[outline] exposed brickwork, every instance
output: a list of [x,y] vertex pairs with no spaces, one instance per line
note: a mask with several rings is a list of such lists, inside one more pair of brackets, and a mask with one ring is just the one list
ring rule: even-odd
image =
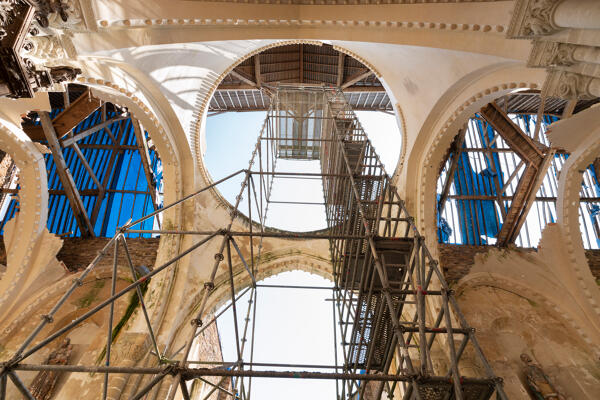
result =
[[[63,246],[56,257],[61,261],[64,262],[69,270],[74,271],[84,268],[89,264],[103,247],[109,240],[109,238],[90,238],[86,239],[78,238],[65,238]],[[132,238],[127,240],[129,250],[134,266],[145,266],[149,268],[153,268],[156,257],[159,242],[160,238]],[[0,263],[6,266],[6,253],[3,239],[0,235]],[[100,266],[112,265],[112,253],[113,247],[111,247],[110,253],[103,257],[99,264]],[[119,265],[128,265],[123,247],[119,245]]]
[[[75,270],[85,268],[94,258],[110,239],[108,238],[65,238],[63,246],[56,257],[65,264],[70,270]],[[127,242],[132,261],[134,266],[145,266],[153,269],[159,242],[160,238],[130,238]],[[101,266],[113,265],[113,247],[112,245],[107,255],[103,257],[99,264]],[[120,265],[126,265],[127,261],[123,247],[120,244],[118,255]]]
[[[445,244],[439,244],[440,258],[440,262],[446,278],[450,282],[456,282],[468,273],[474,263],[475,255],[479,253],[485,253],[491,248],[487,246],[455,245]],[[586,250],[586,254],[592,273],[596,279],[600,279],[600,250]],[[536,252],[536,249],[512,249],[512,251],[517,251],[527,253]]]

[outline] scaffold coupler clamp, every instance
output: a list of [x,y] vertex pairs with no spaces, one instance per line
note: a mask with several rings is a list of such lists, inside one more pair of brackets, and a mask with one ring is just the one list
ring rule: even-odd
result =
[[54,319],[52,315],[48,314],[42,314],[40,317],[48,323],[53,323],[54,321]]

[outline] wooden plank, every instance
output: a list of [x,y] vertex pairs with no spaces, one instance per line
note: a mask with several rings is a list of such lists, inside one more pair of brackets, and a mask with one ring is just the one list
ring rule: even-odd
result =
[[[385,93],[385,88],[382,86],[350,86],[343,89],[344,93],[358,93],[362,92],[367,93]],[[218,86],[217,91],[223,92],[230,91],[236,91],[259,90],[253,83],[252,85],[246,84],[222,84]]]
[[518,236],[523,225],[526,220],[529,211],[533,203],[536,199],[536,195],[542,183],[551,162],[555,154],[553,150],[547,153],[540,164],[536,166],[531,165],[527,165],[520,179],[507,214],[503,222],[501,230],[498,234],[497,243],[500,246],[505,246],[515,241]]
[[87,215],[85,208],[70,172],[67,167],[53,124],[48,112],[39,112],[40,121],[42,126],[51,151],[58,175],[64,189],[78,226],[81,232],[82,237],[94,236],[93,227]]
[[[99,99],[91,96],[90,88],[72,103],[67,105],[64,111],[57,115],[52,121],[57,137],[61,138],[78,125],[82,121],[86,118],[93,112],[100,107],[101,103]],[[40,125],[23,125],[22,127],[25,133],[29,136],[32,141],[42,141],[46,139],[43,127]]]
[[73,143],[72,147],[81,161],[84,167],[94,182],[97,188],[100,189],[101,185],[98,179],[93,170],[87,161],[85,157],[79,148],[77,144],[78,143]]
[[55,117],[52,121],[57,138],[60,138],[74,128],[88,116],[101,106],[101,101],[91,95],[91,90],[87,89],[79,98],[69,105],[69,107]]
[[542,161],[543,157],[542,153],[535,144],[533,140],[522,131],[507,115],[496,103],[493,102],[482,108],[480,112],[482,116],[500,135],[505,141],[511,149],[521,157],[535,165],[539,165]]

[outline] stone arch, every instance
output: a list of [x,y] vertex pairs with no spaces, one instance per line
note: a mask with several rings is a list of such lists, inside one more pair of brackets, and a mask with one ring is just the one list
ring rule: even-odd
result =
[[[580,229],[578,208],[580,191],[583,173],[587,168],[600,153],[600,129],[597,125],[592,127],[591,131],[583,142],[571,153],[564,166],[559,178],[559,183],[557,203],[557,210],[558,222],[561,228],[570,263],[576,275],[576,280],[581,292],[592,307],[596,315],[596,318],[600,317],[600,291],[588,265]],[[588,113],[598,113],[597,109],[587,110]]]
[[[31,140],[17,124],[21,113],[31,107],[46,106],[47,102],[37,102],[4,100],[10,104],[3,104],[3,111],[0,111],[0,148],[10,155],[19,169],[20,188],[19,195],[20,212],[14,217],[14,225],[11,225],[12,234],[6,234],[5,239],[12,236],[12,241],[19,240],[19,245],[7,243],[7,267],[0,281],[0,304],[2,308],[0,319],[5,317],[20,290],[26,285],[36,258],[35,251],[45,230],[47,217],[47,205],[48,199],[46,170],[43,155]],[[12,112],[12,116],[5,113]],[[37,100],[42,97],[38,95]]]
[[562,310],[561,306],[543,293],[530,286],[499,273],[480,272],[471,273],[461,279],[454,289],[459,297],[467,291],[477,287],[493,287],[507,292],[512,293],[529,301],[544,305],[547,311],[557,318],[561,320],[579,334],[584,341],[592,347],[593,343],[585,332],[581,325],[570,317],[569,313]]
[[[260,262],[257,269],[256,281],[261,280],[285,272],[299,270],[316,274],[326,279],[333,281],[333,271],[330,261],[316,255],[305,252],[276,251],[271,253],[264,253],[263,260],[267,257],[268,261]],[[171,340],[172,348],[182,344],[187,338],[185,333],[189,326],[189,321],[196,317],[197,310],[204,291],[204,289],[189,298],[180,308],[183,312],[178,316],[176,323],[177,327],[172,332],[178,332],[177,337]],[[210,314],[217,308],[230,300],[229,273],[224,271],[215,278],[215,285],[213,293],[209,298],[204,309],[206,315]],[[233,265],[234,285],[237,294],[252,285],[252,281],[243,264],[239,262]]]
[[[330,261],[326,260],[319,256],[302,251],[298,252],[282,251],[274,251],[276,252],[262,254],[263,259],[268,258],[268,261],[263,261],[258,264],[256,280],[262,280],[280,273],[285,272],[299,270],[316,274],[326,279],[333,281],[333,271]],[[205,310],[213,310],[229,300],[230,293],[230,289],[228,285],[229,276],[229,272],[224,272],[215,277],[215,287],[212,295],[207,304]],[[234,284],[237,293],[252,285],[252,281],[243,264],[240,262],[233,266]],[[201,293],[197,293],[195,297],[189,300],[182,308],[187,312],[182,318],[182,323],[195,317],[193,305],[199,303]]]
[[435,191],[438,168],[447,149],[459,128],[480,108],[494,99],[515,91],[539,88],[544,80],[543,72],[510,64],[495,65],[468,75],[452,87],[438,102],[423,125],[419,134],[420,138],[410,151],[409,158],[402,174],[406,179],[405,193],[416,193],[415,197],[406,195],[408,205],[426,238],[428,247],[437,253],[437,238],[435,224]]
[[[73,276],[69,275],[47,287],[42,291],[38,291],[37,295],[31,297],[30,301],[21,306],[18,316],[7,324],[0,334],[0,338],[3,343],[7,343],[11,337],[23,334],[27,336],[32,331],[26,327],[37,325],[40,320],[38,317],[51,309],[73,283]],[[95,281],[109,279],[112,277],[112,266],[99,266],[92,270],[84,280],[82,286],[91,284]],[[131,273],[129,269],[119,265],[117,272],[118,279],[131,279]],[[60,323],[52,323],[45,328],[42,332],[49,334],[61,328]],[[57,322],[65,317],[60,315],[61,311],[60,309],[56,319]],[[42,333],[37,339],[45,337]]]
[[495,372],[505,380],[505,387],[510,398],[527,397],[526,385],[522,371],[523,365],[519,358],[522,352],[527,354],[540,364],[560,393],[569,398],[595,399],[599,393],[597,369],[594,365],[598,355],[589,351],[594,346],[585,333],[579,323],[575,321],[554,301],[539,291],[501,274],[487,273],[473,273],[463,279],[457,286],[457,299],[463,310],[477,332],[478,339]]

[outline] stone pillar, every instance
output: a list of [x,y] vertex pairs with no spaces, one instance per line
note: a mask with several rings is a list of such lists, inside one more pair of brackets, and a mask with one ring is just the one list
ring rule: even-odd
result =
[[594,0],[563,0],[557,4],[554,10],[552,23],[559,27],[564,28],[589,29],[600,29],[600,1]]

